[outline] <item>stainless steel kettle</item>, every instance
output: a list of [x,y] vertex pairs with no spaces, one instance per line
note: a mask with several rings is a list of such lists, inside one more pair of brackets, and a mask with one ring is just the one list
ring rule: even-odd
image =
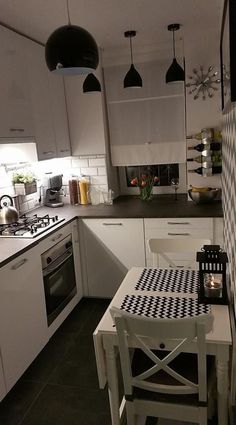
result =
[[[13,202],[12,198],[8,195],[4,195],[0,197],[0,224],[11,224],[17,222],[17,221],[19,217],[18,211],[13,206]],[[10,205],[9,207],[7,200],[4,198],[8,198],[10,201]]]

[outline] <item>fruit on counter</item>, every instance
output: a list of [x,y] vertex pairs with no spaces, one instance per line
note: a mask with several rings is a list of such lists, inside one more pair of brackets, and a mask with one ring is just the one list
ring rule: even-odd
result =
[[196,187],[190,186],[193,193],[194,192],[206,192],[212,190],[212,188],[208,187]]

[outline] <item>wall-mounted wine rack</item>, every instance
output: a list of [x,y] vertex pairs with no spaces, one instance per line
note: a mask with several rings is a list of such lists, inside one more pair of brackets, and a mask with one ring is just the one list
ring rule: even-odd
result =
[[190,142],[191,141],[192,146],[187,145],[188,155],[187,161],[189,165],[189,163],[196,162],[197,168],[188,167],[188,173],[196,173],[202,176],[206,177],[222,173],[222,140],[221,133],[219,129],[211,128],[206,129],[202,129],[201,132],[187,137],[187,141]]

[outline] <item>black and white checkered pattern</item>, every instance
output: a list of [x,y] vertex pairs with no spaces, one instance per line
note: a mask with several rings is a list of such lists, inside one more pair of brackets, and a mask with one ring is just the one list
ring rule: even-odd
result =
[[120,307],[120,309],[133,314],[154,318],[165,318],[172,319],[196,316],[202,314],[208,314],[211,310],[209,305],[199,304],[197,299],[189,298],[167,297],[136,295],[126,295]]
[[224,111],[223,117],[222,140],[223,138],[222,149],[222,199],[224,218],[224,248],[228,255],[230,280],[232,287],[231,292],[234,298],[234,305],[236,309],[236,248],[235,227],[236,229],[236,171],[235,173],[236,165],[236,146],[235,142],[236,134],[236,107],[235,103],[229,103]]
[[192,294],[197,293],[198,288],[199,272],[194,270],[164,269],[149,269],[145,268],[142,273],[135,287],[135,290],[156,291],[172,292],[183,293],[188,293]]

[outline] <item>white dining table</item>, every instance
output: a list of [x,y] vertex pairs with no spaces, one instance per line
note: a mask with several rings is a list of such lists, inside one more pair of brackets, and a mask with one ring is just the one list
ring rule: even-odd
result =
[[[128,272],[98,325],[93,334],[99,385],[102,390],[107,384],[108,388],[112,425],[120,425],[125,402],[124,398],[120,406],[118,385],[117,362],[118,344],[116,330],[109,309],[114,306],[135,314],[153,315],[152,317],[173,317],[173,313],[179,317],[203,313],[205,311],[198,311],[197,291],[196,282],[198,278],[198,271],[167,269],[149,269],[137,267],[132,267]],[[209,308],[214,317],[213,330],[206,335],[207,353],[216,357],[217,393],[218,425],[228,425],[229,367],[230,350],[232,343],[230,321],[228,306],[219,304],[207,306],[199,305],[203,310]],[[162,306],[176,306],[172,311],[168,311]],[[195,353],[196,347],[194,341],[191,345],[191,351]]]

